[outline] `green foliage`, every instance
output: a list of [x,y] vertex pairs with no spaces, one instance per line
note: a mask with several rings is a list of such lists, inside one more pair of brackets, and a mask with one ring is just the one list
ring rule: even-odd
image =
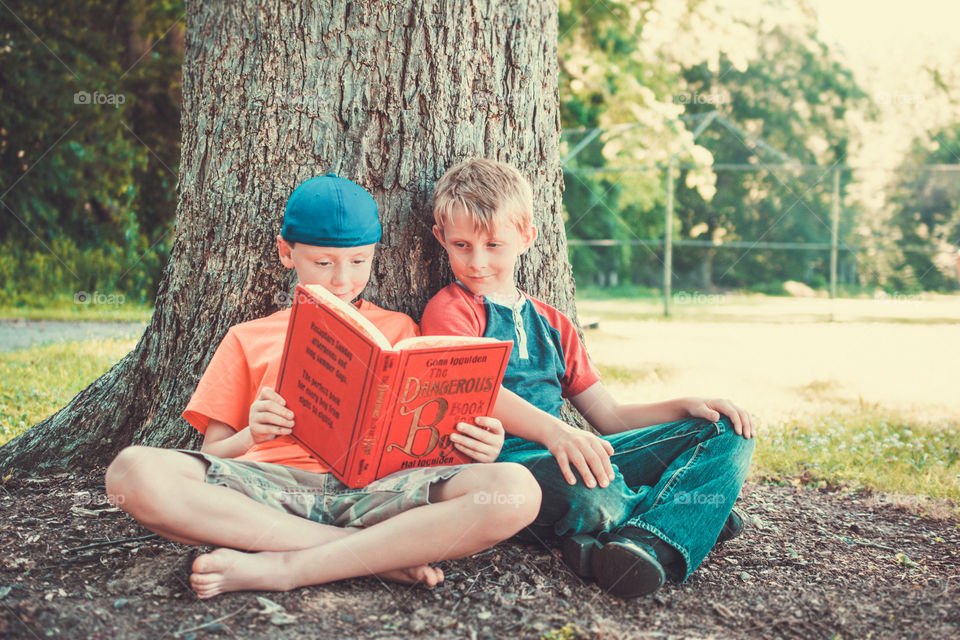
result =
[[[560,147],[563,156],[583,145],[565,167],[564,207],[569,238],[629,240],[653,238],[660,234],[660,220],[645,215],[664,199],[659,171],[612,174],[579,172],[586,167],[617,167],[641,163],[652,168],[690,135],[675,119],[683,110],[669,101],[672,72],[644,46],[644,28],[649,16],[662,1],[594,3],[586,0],[571,0],[560,3],[560,111],[563,128],[578,131],[566,136]],[[652,252],[644,247],[590,247],[571,245],[570,257],[576,276],[584,283],[599,279],[603,284],[630,277],[630,267]],[[589,141],[594,127],[615,129]]]
[[[720,1],[672,2],[649,0],[638,3],[611,3],[589,8],[589,2],[561,2],[561,118],[565,126],[586,128],[565,137],[567,153],[586,140],[590,127],[609,127],[607,133],[582,146],[566,166],[564,202],[569,238],[651,241],[664,235],[665,166],[672,159],[677,163],[675,236],[681,240],[829,242],[832,176],[827,172],[712,172],[713,163],[780,163],[788,159],[825,166],[844,161],[851,136],[845,113],[863,104],[866,96],[817,36],[815,15],[806,3],[786,4],[773,0],[759,0],[736,15]],[[676,285],[710,290],[713,286],[742,287],[760,281],[802,280],[816,284],[817,274],[826,274],[829,256],[825,251],[789,252],[755,249],[677,246],[673,255]],[[592,247],[573,244],[569,254],[579,282],[607,284],[621,279],[648,286],[660,284],[662,255],[659,247]],[[718,121],[706,126],[694,140],[694,130],[714,111],[734,125],[732,130]],[[847,211],[841,222],[841,240],[851,236],[856,212]],[[639,168],[626,174],[601,171],[623,167]],[[843,174],[841,188],[850,179]]]
[[[9,259],[4,266],[1,286],[7,303],[11,288],[25,288],[22,298],[52,287],[70,290],[99,284],[84,276],[105,273],[104,261],[113,263],[116,281],[126,267],[134,267],[131,258],[147,252],[155,256],[151,263],[165,264],[174,210],[179,150],[179,69],[182,59],[182,2],[121,3],[68,1],[27,3],[0,12],[0,184],[4,185],[2,208],[7,222],[0,227],[0,240],[5,254],[13,248],[16,281],[9,280]],[[86,269],[51,265],[65,275],[59,280],[30,268],[45,254],[56,263],[67,262],[79,253],[98,263]],[[153,268],[144,281],[133,283],[129,295],[151,295],[161,268]]]
[[[914,140],[912,150],[902,168],[909,170],[898,174],[899,180],[892,186],[890,200],[894,208],[890,221],[896,246],[926,249],[930,253],[902,251],[895,255],[890,271],[882,278],[895,290],[903,292],[922,290],[955,291],[958,287],[956,265],[957,249],[960,245],[960,173],[952,171],[909,171],[913,166],[925,164],[955,164],[960,161],[960,123],[933,132],[929,137]],[[876,238],[880,245],[891,245],[883,238]]]
[[[716,163],[747,164],[759,161],[777,164],[789,161],[823,166],[823,171],[718,171],[715,196],[709,200],[689,184],[684,170],[676,195],[681,237],[703,239],[719,243],[734,240],[829,244],[833,177],[830,166],[844,163],[852,134],[845,120],[847,112],[865,104],[866,94],[857,87],[851,72],[835,61],[826,46],[818,40],[814,22],[789,25],[758,25],[758,54],[741,68],[724,54],[716,72],[703,63],[685,71],[684,81],[691,95],[714,96],[719,104],[691,104],[687,113],[718,111],[745,133],[720,126],[708,127],[696,141],[710,150]],[[818,288],[827,282],[830,254],[824,250],[715,249],[698,247],[681,249],[674,260],[678,273],[689,274],[685,280],[703,288],[748,286],[752,283],[800,280]],[[840,244],[851,243],[856,211],[843,207],[839,229]],[[841,197],[850,178],[849,173],[840,173]],[[778,151],[756,144],[757,138]]]
[[134,235],[127,246],[106,243],[99,247],[80,248],[71,237],[57,237],[38,249],[30,242],[25,249],[12,239],[0,244],[0,307],[31,309],[40,308],[60,303],[73,304],[78,308],[94,306],[110,306],[119,307],[129,304],[142,305],[152,303],[164,264],[165,256],[149,250],[143,235]]
[[133,348],[136,341],[129,340],[106,339],[64,343],[9,352],[0,352],[0,378],[3,382],[0,388],[0,446],[67,404],[72,397],[105,372]]

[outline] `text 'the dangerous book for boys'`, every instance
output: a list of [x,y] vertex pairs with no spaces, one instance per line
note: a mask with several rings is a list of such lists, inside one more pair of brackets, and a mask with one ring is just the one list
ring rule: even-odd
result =
[[357,488],[402,469],[474,462],[454,447],[450,437],[457,423],[489,414],[496,400],[513,342],[477,337],[434,336],[410,338],[393,345],[353,305],[344,302],[319,285],[297,285],[276,389],[294,413],[293,436],[347,486]]

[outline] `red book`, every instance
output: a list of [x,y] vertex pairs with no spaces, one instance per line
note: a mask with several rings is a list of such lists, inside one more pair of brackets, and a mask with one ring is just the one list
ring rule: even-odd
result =
[[486,338],[455,336],[434,336],[410,338],[393,345],[354,306],[344,302],[319,285],[297,285],[276,389],[294,413],[293,436],[347,486],[357,488],[402,469],[468,463],[474,461],[454,448],[450,437],[456,424],[489,414],[496,400],[513,342]]

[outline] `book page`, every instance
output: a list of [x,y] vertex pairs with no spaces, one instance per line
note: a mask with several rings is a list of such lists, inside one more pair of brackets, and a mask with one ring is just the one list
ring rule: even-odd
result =
[[394,350],[404,350],[431,347],[450,347],[464,345],[471,345],[497,342],[496,338],[482,337],[460,336],[450,336],[435,335],[431,336],[418,336],[405,339],[397,342],[393,347]]
[[325,288],[320,285],[298,285],[295,295],[299,295],[301,288],[306,290],[311,297],[326,305],[345,322],[352,325],[359,331],[365,334],[383,350],[389,350],[393,346],[376,326],[359,312],[354,306],[336,297]]

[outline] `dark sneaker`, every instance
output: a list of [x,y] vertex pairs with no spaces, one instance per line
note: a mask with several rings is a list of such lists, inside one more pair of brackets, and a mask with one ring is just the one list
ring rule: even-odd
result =
[[733,509],[725,522],[716,542],[717,544],[722,543],[739,536],[743,531],[745,524],[742,514],[735,509]]
[[610,594],[623,598],[631,598],[652,594],[664,584],[666,576],[653,548],[641,542],[614,533],[603,533],[599,538],[587,535],[572,536],[564,539],[563,552],[565,561],[580,577],[595,578],[602,589]]

